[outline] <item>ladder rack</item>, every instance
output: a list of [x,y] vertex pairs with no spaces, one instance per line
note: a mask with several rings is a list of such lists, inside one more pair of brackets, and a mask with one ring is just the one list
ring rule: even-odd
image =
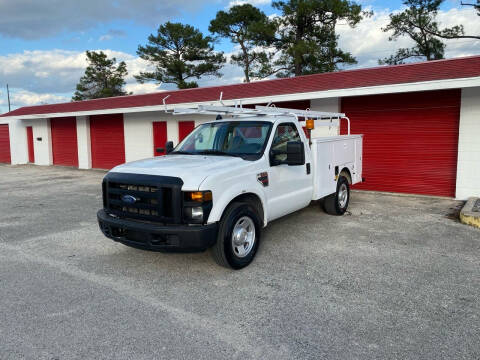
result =
[[214,115],[238,117],[251,116],[294,116],[297,120],[300,118],[305,118],[317,120],[330,120],[330,124],[323,124],[327,126],[332,126],[333,120],[337,120],[346,119],[348,123],[348,133],[350,136],[350,120],[344,113],[324,112],[319,111],[303,110],[284,108],[278,108],[274,106],[261,106],[257,105],[254,109],[239,107],[220,106],[208,105],[199,105],[195,108],[174,108],[173,115],[193,114]]

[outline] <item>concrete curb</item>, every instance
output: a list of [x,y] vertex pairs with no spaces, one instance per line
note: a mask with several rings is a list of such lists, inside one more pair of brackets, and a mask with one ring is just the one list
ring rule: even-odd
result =
[[460,212],[460,221],[465,224],[474,226],[480,229],[480,198],[474,197],[470,197]]

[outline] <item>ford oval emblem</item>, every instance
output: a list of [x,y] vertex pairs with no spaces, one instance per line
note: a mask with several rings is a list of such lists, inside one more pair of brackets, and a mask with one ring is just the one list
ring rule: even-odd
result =
[[138,199],[131,195],[123,195],[121,198],[122,201],[128,204],[134,204],[137,200]]

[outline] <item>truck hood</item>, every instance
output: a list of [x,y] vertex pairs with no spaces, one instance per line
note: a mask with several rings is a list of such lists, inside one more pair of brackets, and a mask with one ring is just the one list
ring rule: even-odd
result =
[[184,182],[183,189],[190,190],[197,190],[202,182],[210,175],[217,173],[224,172],[226,167],[232,166],[237,168],[246,162],[242,158],[226,156],[185,155],[170,155],[135,161],[120,165],[112,169],[111,172],[128,173],[154,175],[177,177],[181,178]]

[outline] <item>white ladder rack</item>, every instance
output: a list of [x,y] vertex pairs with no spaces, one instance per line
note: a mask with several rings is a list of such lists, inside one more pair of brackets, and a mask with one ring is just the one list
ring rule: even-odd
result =
[[346,119],[348,123],[348,135],[350,135],[350,120],[344,113],[324,112],[319,111],[303,110],[284,108],[280,108],[273,106],[261,106],[257,105],[254,109],[239,107],[220,106],[208,105],[199,105],[195,108],[175,108],[173,112],[174,115],[194,114],[215,115],[228,115],[233,117],[252,116],[293,116],[298,120],[300,117],[317,120],[330,120],[329,122],[317,123],[321,126],[330,126],[334,125],[333,121],[337,119],[338,123],[341,119]]

